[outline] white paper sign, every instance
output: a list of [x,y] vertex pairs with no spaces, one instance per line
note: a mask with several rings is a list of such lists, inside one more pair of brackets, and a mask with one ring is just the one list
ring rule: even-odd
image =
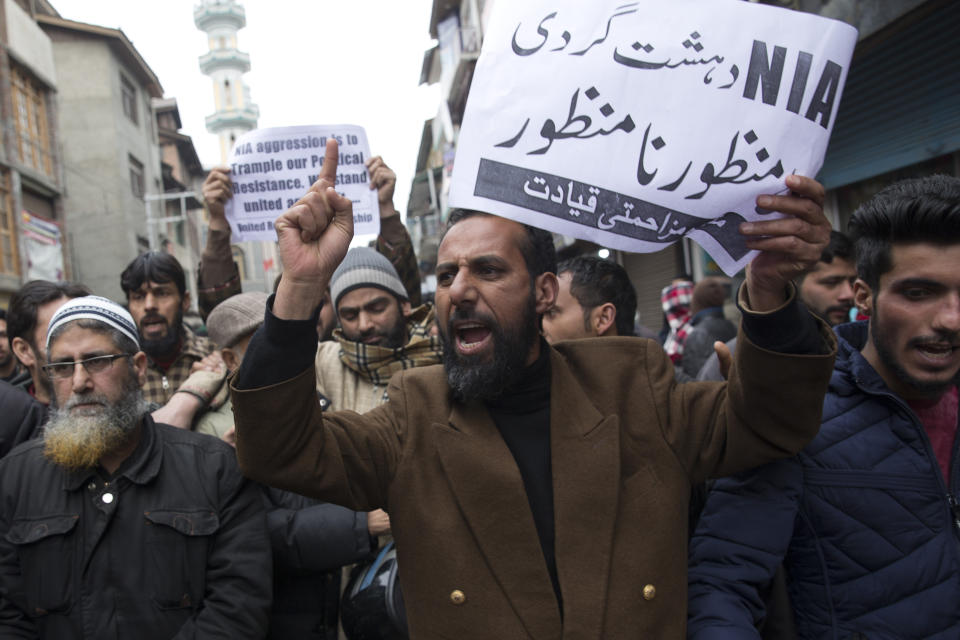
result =
[[336,190],[353,202],[355,235],[379,234],[379,207],[376,190],[371,190],[365,162],[371,156],[364,128],[354,125],[325,125],[321,126],[299,126],[259,129],[246,133],[237,140],[228,161],[231,171],[230,177],[233,185],[233,198],[227,202],[226,215],[235,242],[250,241],[276,241],[273,221],[304,195],[316,180],[323,164],[327,138],[335,138],[339,144]]
[[496,3],[473,80],[458,147],[450,194],[451,206],[485,211],[617,249],[634,252],[654,252],[687,235],[703,246],[729,275],[739,271],[752,257],[737,230],[740,222],[772,216],[754,205],[757,194],[784,192],[788,173],[815,176],[821,166],[858,34],[849,25],[810,14],[734,0],[648,0],[626,3],[622,0],[535,0]]

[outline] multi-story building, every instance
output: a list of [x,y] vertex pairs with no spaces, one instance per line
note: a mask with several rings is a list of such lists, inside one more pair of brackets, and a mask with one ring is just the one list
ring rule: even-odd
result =
[[436,116],[424,123],[418,158],[407,207],[407,224],[424,274],[429,280],[436,262],[438,236],[448,212],[447,200],[459,132],[474,71],[481,48],[484,27],[494,0],[433,0],[429,31],[438,44],[425,53],[420,84],[440,83],[441,102]]
[[[825,161],[818,178],[828,190],[825,212],[841,230],[858,204],[895,179],[931,173],[960,174],[960,58],[952,53],[960,26],[960,3],[945,0],[762,0],[761,2],[843,20],[858,28],[859,37]],[[408,225],[424,256],[436,253],[436,233],[447,213],[446,197],[464,108],[487,17],[494,0],[434,0],[430,31],[439,44],[426,53],[420,82],[441,82],[443,99],[436,117],[425,124],[408,209]],[[719,271],[711,257],[693,242],[684,240],[653,254],[614,253],[613,257],[626,268],[637,289],[639,318],[647,328],[658,330],[663,320],[659,291],[677,275],[686,272],[696,278]],[[560,256],[602,249],[584,241],[561,241]]]
[[[98,294],[121,301],[120,272],[137,254],[150,248],[151,231],[147,222],[147,207],[152,198],[164,192],[157,124],[151,101],[164,95],[159,80],[122,31],[64,19],[55,15],[36,15],[37,22],[52,42],[54,63],[59,81],[57,98],[65,191],[63,201],[73,279],[84,283]],[[183,265],[189,270],[195,261],[191,260]]]
[[34,278],[61,279],[66,277],[63,244],[63,166],[60,154],[57,108],[58,73],[51,40],[37,24],[37,11],[53,11],[49,4],[40,0],[3,0],[0,4],[0,119],[2,126],[0,149],[0,305],[5,306],[10,296],[23,282]]

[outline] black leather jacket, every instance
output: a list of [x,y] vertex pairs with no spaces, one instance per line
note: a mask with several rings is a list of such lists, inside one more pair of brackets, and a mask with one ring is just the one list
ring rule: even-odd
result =
[[218,439],[157,424],[147,415],[137,449],[108,480],[103,469],[70,473],[44,459],[41,439],[20,446],[0,461],[0,638],[100,639],[105,638],[264,638],[271,599],[271,557],[262,499],[256,486],[239,475],[233,450]]

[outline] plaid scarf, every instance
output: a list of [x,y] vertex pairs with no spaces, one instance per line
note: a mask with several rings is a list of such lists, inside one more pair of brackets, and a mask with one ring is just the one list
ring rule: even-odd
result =
[[393,349],[346,339],[339,328],[333,332],[333,336],[340,344],[340,360],[349,368],[363,378],[375,385],[385,385],[393,374],[405,369],[441,363],[442,350],[439,336],[429,335],[435,316],[433,306],[428,303],[413,310],[407,318],[408,341],[404,346]]
[[692,300],[693,282],[679,282],[663,288],[661,295],[661,303],[670,331],[663,345],[664,350],[674,364],[678,364],[681,360],[685,340],[692,328],[690,307]]

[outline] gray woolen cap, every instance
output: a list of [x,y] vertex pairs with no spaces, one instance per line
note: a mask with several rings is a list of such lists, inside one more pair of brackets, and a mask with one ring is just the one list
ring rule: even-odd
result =
[[335,271],[330,281],[331,295],[335,309],[338,305],[340,298],[345,294],[354,289],[364,287],[376,287],[388,291],[404,301],[408,301],[408,295],[394,267],[387,258],[373,249],[366,247],[355,247],[349,251],[343,261]]
[[206,320],[206,324],[209,337],[219,348],[226,348],[231,347],[248,334],[252,333],[263,323],[268,295],[263,292],[249,292],[235,295],[218,304],[211,312]]

